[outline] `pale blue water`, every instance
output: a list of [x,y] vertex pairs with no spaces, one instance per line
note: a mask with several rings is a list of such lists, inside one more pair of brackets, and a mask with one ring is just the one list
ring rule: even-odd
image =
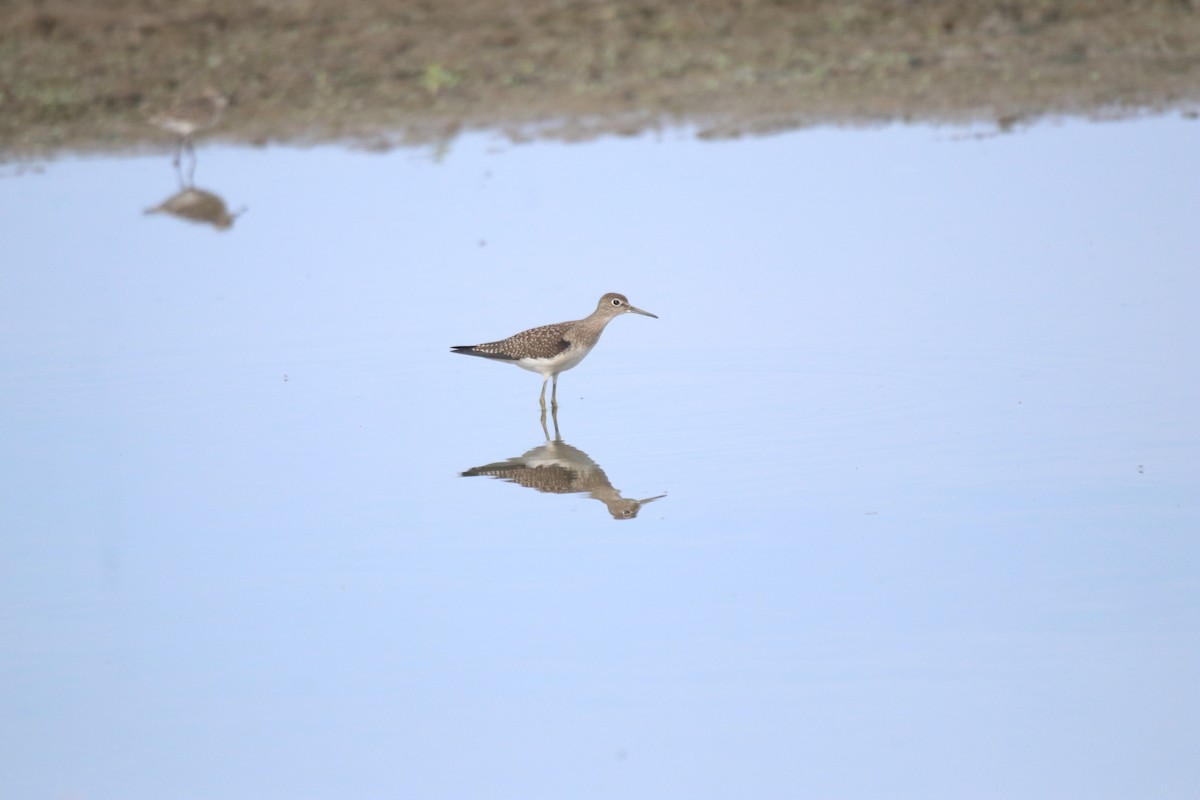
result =
[[[1061,122],[984,140],[950,129],[817,130],[713,144],[678,135],[513,147],[484,134],[459,138],[448,153],[201,147],[195,182],[244,212],[228,232],[143,212],[177,190],[168,156],[63,159],[0,182],[0,798],[1005,798],[1191,798],[1200,784],[1200,377],[1200,149],[1196,122],[1153,118],[1119,123]],[[614,320],[594,354],[559,381],[561,436],[596,462],[626,498],[666,495],[620,523],[597,501],[459,473],[542,446],[535,375],[447,350],[588,313],[605,290],[659,315]]]

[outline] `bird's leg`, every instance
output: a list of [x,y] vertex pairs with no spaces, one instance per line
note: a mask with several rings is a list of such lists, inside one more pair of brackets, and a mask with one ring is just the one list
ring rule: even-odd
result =
[[194,184],[194,174],[196,167],[196,154],[193,140],[190,136],[185,139],[186,144],[185,146],[189,161],[189,177],[188,188],[193,188]]
[[553,411],[557,410],[558,406],[556,398],[557,384],[558,376],[556,373],[553,377],[552,396],[551,403],[551,407]]
[[[544,432],[546,428],[546,380],[541,381],[541,395],[538,399],[538,404],[541,405],[541,428]],[[550,439],[550,434],[546,433],[546,439]]]

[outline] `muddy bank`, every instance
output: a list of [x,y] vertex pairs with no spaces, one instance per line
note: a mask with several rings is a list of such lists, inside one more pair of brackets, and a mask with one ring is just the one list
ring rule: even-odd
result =
[[1200,11],[1188,0],[1130,2],[1049,0],[1002,3],[802,0],[700,0],[684,3],[595,2],[588,0],[481,0],[402,2],[387,0],[115,0],[94,4],[50,0],[6,3],[0,13],[0,153],[9,157],[169,146],[169,139],[145,121],[156,111],[212,85],[229,95],[232,101],[215,139],[248,143],[348,140],[366,148],[442,139],[464,129],[498,129],[514,136],[586,137],[603,133],[634,133],[653,126],[691,124],[707,136],[726,136],[819,124],[867,124],[884,121],[983,122],[1005,128],[1047,115],[1109,116],[1175,108],[1192,116],[1200,106]]

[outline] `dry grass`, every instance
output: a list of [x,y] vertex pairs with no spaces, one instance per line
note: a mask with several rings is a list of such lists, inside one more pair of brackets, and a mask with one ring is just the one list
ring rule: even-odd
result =
[[698,0],[682,3],[575,0],[354,0],[107,0],[101,3],[8,1],[0,11],[0,157],[167,145],[145,120],[155,111],[211,84],[234,97],[219,138],[241,142],[351,140],[366,147],[445,138],[464,128],[497,128],[514,135],[583,136],[634,132],[656,125],[686,123],[713,137],[823,123],[856,124],[885,120],[992,121],[1001,126],[1049,114],[1104,115],[1173,107],[1193,113],[1200,103],[1200,14],[1189,0],[1029,0],[1003,3],[885,0]]

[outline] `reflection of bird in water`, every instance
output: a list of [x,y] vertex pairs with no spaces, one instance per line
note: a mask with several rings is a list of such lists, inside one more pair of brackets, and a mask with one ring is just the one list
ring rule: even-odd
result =
[[500,360],[515,364],[524,369],[540,373],[544,378],[540,399],[544,420],[546,383],[553,378],[551,409],[557,408],[556,393],[558,375],[580,363],[594,347],[607,324],[616,317],[630,312],[657,318],[655,315],[632,306],[624,295],[609,292],[601,298],[592,314],[582,320],[546,325],[521,332],[502,340],[471,346],[453,346],[452,352]]
[[196,158],[193,150],[186,178],[177,158],[174,164],[179,190],[156,206],[145,210],[145,214],[164,213],[188,221],[208,224],[219,230],[226,230],[230,228],[237,217],[245,211],[244,207],[235,212],[229,211],[224,200],[213,192],[195,187],[194,182],[194,175],[196,167]]
[[640,500],[622,497],[619,491],[613,487],[602,468],[583,451],[564,442],[557,435],[556,419],[556,438],[531,449],[520,456],[470,469],[460,474],[464,477],[489,476],[547,493],[558,494],[585,494],[604,503],[613,517],[619,520],[636,518],[643,505],[665,496],[661,495]]
[[156,206],[145,210],[145,214],[165,213],[175,217],[189,221],[208,224],[219,230],[225,230],[231,227],[235,219],[244,209],[231,214],[222,198],[211,192],[189,186],[185,187]]
[[199,96],[182,101],[168,110],[151,117],[151,122],[166,131],[178,135],[179,141],[173,163],[178,165],[185,149],[194,157],[193,137],[198,133],[215,127],[219,124],[222,113],[228,104],[228,99],[220,92],[213,88],[208,88]]

